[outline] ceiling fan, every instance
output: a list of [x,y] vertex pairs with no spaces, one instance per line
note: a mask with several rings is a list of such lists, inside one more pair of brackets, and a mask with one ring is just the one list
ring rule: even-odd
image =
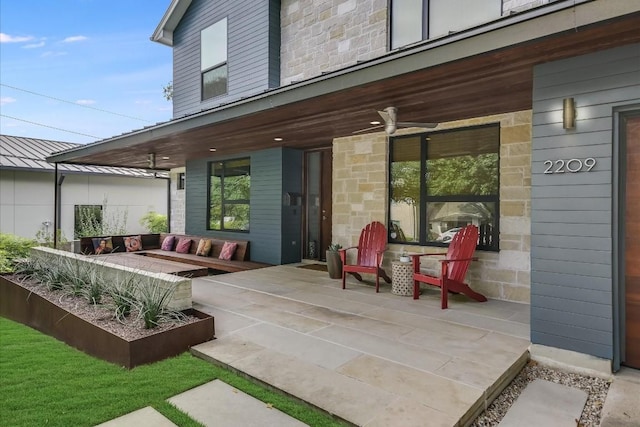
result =
[[[398,109],[395,107],[388,107],[378,113],[383,119],[384,123],[376,124],[375,126],[353,132],[355,134],[368,132],[376,129],[383,128],[388,135],[393,135],[399,127],[411,127],[434,128],[439,124],[437,123],[404,122],[397,122],[397,115]],[[377,122],[372,122],[373,124]]]

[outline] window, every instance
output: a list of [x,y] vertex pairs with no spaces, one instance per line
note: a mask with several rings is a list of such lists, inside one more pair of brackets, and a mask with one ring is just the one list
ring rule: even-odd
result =
[[501,16],[502,6],[502,0],[391,0],[391,50],[416,42],[449,34],[451,32],[463,30],[470,27],[495,20]]
[[239,159],[210,163],[209,170],[209,230],[238,231],[249,231],[250,205],[250,158]]
[[177,190],[184,190],[185,188],[186,182],[185,173],[178,173],[177,177],[177,181],[176,186],[177,186]]
[[390,138],[390,150],[389,241],[425,245],[444,246],[449,243],[459,228],[472,224],[480,228],[479,249],[498,250],[499,190],[499,126],[497,124]]
[[225,18],[201,31],[201,92],[202,100],[206,100],[227,93],[227,82],[228,78],[227,63],[227,19]]
[[102,234],[103,226],[102,228],[103,220],[103,205],[74,205],[74,238],[77,239],[81,237],[94,236],[99,236]]

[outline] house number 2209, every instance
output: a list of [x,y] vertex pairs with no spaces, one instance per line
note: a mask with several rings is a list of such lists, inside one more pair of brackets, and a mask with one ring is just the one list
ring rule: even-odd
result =
[[589,172],[593,169],[597,162],[595,158],[590,157],[583,160],[579,159],[561,160],[563,159],[553,160],[548,160],[544,161],[545,168],[544,174],[552,174],[569,172],[571,173],[575,173],[583,171]]

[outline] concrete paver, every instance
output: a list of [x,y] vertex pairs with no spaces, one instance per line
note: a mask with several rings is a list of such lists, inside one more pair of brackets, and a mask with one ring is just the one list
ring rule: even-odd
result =
[[274,408],[265,403],[250,396],[219,380],[214,380],[170,398],[168,401],[197,421],[207,426],[243,427],[262,426],[297,427],[305,426],[307,425]]
[[640,426],[640,370],[628,368],[622,368],[614,377],[606,398],[602,414],[601,427],[635,427]]
[[151,407],[146,407],[130,413],[109,421],[101,424],[95,427],[178,427],[173,423],[157,411]]
[[577,418],[579,419],[587,399],[588,395],[585,391],[544,380],[537,379],[527,385],[500,423],[499,427],[575,427]]
[[242,372],[354,424],[364,426],[401,425],[424,425],[426,419],[433,425],[452,426],[469,421],[481,411],[496,387],[516,375],[525,362],[529,343],[528,326],[528,305],[493,301],[483,304],[458,296],[452,298],[449,310],[441,310],[439,293],[425,291],[419,300],[392,295],[388,284],[383,284],[378,295],[371,286],[360,284],[350,277],[346,291],[341,289],[340,281],[329,279],[326,273],[286,266],[276,266],[260,270],[194,279],[192,283],[194,304],[198,309],[216,314],[216,340],[193,347],[192,354]]
[[[439,309],[439,293],[426,290],[417,301],[390,294],[390,285],[383,284],[379,295],[372,288],[351,281],[346,291],[323,273],[285,265],[247,272],[193,279],[194,308],[215,315],[217,339],[194,347],[191,351],[199,357],[229,366],[354,424],[369,427],[396,425],[445,427],[467,422],[480,412],[488,396],[493,395],[514,377],[526,360],[529,337],[529,309],[528,305],[491,300],[484,305],[453,296],[450,310]],[[191,416],[207,425],[304,425],[286,417],[272,422],[264,418],[278,412],[218,380],[169,399]],[[586,392],[539,380],[528,385],[500,425],[505,426],[574,426],[586,399]],[[604,405],[602,427],[640,427],[640,406],[636,403],[640,390],[640,371],[626,368],[616,375]],[[171,427],[173,423],[151,408],[144,408],[101,425],[109,427]],[[245,415],[254,419],[238,418]]]

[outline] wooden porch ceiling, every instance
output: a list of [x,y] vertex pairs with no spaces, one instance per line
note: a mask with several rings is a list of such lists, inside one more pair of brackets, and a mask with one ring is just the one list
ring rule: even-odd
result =
[[[109,149],[105,143],[105,150],[74,158],[69,162],[102,165],[147,168],[148,153],[156,153],[156,167],[162,169],[184,166],[187,160],[214,156],[220,156],[281,146],[302,149],[329,147],[333,138],[351,135],[355,131],[369,127],[372,120],[380,120],[376,111],[389,106],[398,107],[398,121],[431,122],[443,122],[514,111],[530,109],[532,105],[532,74],[534,65],[628,44],[640,42],[640,12],[623,18],[456,61],[285,105],[238,118],[156,137],[149,131],[143,141],[132,146]],[[273,141],[275,137],[284,138],[281,142]],[[216,153],[209,152],[210,148],[216,148]]]

